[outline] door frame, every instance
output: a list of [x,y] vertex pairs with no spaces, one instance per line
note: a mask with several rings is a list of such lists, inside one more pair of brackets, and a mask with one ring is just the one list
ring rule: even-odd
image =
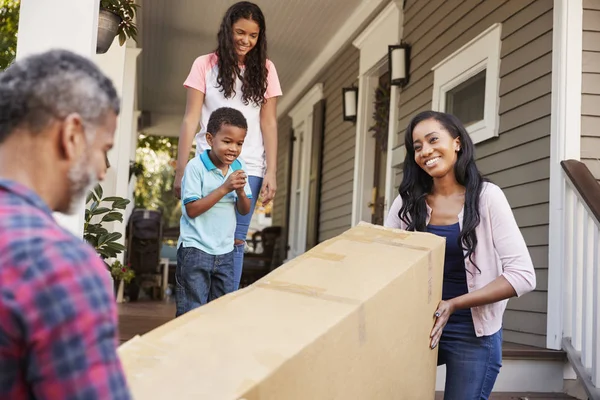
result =
[[[324,98],[322,83],[316,83],[288,114],[292,121],[294,136],[291,140],[295,140],[292,157],[291,184],[289,188],[290,194],[290,212],[288,216],[288,240],[287,261],[305,252],[307,235],[310,176],[310,163],[312,148],[313,110],[315,104]],[[303,130],[304,139],[301,147],[295,137]],[[300,191],[300,197],[296,196],[297,187]],[[298,164],[300,159],[303,160],[302,165]],[[301,154],[301,159],[297,156]]]
[[[403,14],[401,7],[395,2],[391,2],[382,11],[353,42],[354,46],[360,50],[358,110],[356,123],[354,172],[351,226],[355,226],[361,221],[371,222],[371,211],[368,205],[371,201],[374,175],[374,160],[372,155],[375,150],[375,140],[368,131],[373,122],[373,96],[378,84],[378,78],[388,65],[388,45],[397,44],[402,36]],[[391,202],[393,189],[393,169],[391,163],[391,151],[394,147],[397,135],[398,103],[398,89],[392,85],[390,93],[390,105],[388,144],[388,156],[386,170],[386,203],[384,209],[384,215],[389,208]]]

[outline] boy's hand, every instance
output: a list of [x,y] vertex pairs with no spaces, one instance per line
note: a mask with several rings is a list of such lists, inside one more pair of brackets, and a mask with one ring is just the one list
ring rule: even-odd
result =
[[239,170],[232,173],[227,179],[223,185],[227,191],[227,192],[243,190],[246,183],[246,175],[243,170]]

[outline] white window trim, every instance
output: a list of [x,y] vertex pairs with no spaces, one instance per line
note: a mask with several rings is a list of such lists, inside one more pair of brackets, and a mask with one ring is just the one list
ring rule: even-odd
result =
[[432,68],[434,75],[434,83],[432,105],[432,110],[439,111],[445,111],[445,105],[446,93],[450,90],[474,76],[481,71],[486,70],[484,119],[466,128],[475,144],[489,139],[498,136],[499,81],[501,40],[501,23],[496,23],[487,29],[475,38]]

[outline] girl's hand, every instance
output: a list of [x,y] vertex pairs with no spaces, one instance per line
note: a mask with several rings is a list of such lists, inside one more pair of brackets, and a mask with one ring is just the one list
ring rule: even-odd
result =
[[451,301],[446,301],[442,300],[439,304],[437,310],[434,315],[436,319],[435,323],[430,335],[431,339],[431,348],[434,349],[438,345],[444,328],[447,323],[450,316],[455,311],[453,303]]
[[262,189],[261,190],[260,195],[262,199],[262,204],[265,205],[269,204],[275,196],[276,190],[276,174],[267,172],[263,179]]

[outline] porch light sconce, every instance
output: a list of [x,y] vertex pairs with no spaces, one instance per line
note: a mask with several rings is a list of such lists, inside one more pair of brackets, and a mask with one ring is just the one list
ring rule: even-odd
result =
[[390,79],[390,84],[396,86],[403,87],[408,84],[409,76],[410,46],[404,42],[397,45],[388,45],[388,56]]
[[342,89],[343,97],[343,120],[355,122],[357,117],[358,87],[348,87]]

